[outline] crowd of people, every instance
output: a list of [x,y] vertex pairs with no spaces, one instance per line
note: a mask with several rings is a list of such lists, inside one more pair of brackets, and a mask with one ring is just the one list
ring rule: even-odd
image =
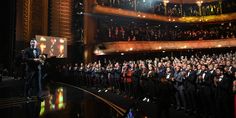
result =
[[193,55],[189,57],[185,56],[177,57],[167,57],[133,61],[134,60],[126,61],[104,61],[106,62],[98,61],[85,64],[80,64],[57,66],[58,76],[70,82],[77,83],[78,86],[96,87],[99,92],[113,92],[119,95],[122,95],[127,98],[148,102],[156,102],[162,110],[166,108],[167,112],[170,105],[175,106],[176,110],[182,110],[186,112],[186,114],[195,114],[200,116],[198,117],[227,118],[232,118],[233,114],[233,81],[235,81],[236,75],[236,52],[231,52],[229,53],[221,54],[203,55],[201,56]]
[[104,18],[101,18],[98,20],[97,33],[96,37],[98,41],[131,41],[135,40],[140,41],[145,41],[176,40],[186,40],[217,39],[221,39],[234,38],[236,33],[236,27],[235,22],[229,22],[213,24],[179,24],[175,23],[171,24],[159,23],[161,22],[144,21],[135,19],[127,18],[122,18],[110,17],[108,16]]
[[166,8],[166,14],[165,11],[165,6],[163,2],[162,1],[144,0],[97,0],[97,2],[99,5],[111,7],[119,8],[137,11],[140,12],[144,12],[153,13],[161,15],[174,16],[180,17],[185,16],[200,16],[215,15],[225,13],[235,12],[235,9],[231,9],[235,7],[236,7],[236,5],[235,1],[223,1],[222,3],[219,1],[210,2],[202,3],[201,6],[201,15],[200,13],[198,5],[196,3],[188,4],[167,3]]

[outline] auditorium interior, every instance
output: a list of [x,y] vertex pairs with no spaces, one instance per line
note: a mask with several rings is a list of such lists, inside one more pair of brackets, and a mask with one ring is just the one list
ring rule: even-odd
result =
[[1,10],[0,56],[0,118],[6,118],[123,118],[236,118],[236,0],[230,0],[5,0],[1,5]]

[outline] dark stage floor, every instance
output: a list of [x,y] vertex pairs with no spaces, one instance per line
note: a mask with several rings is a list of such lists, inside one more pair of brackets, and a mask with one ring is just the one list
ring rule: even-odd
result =
[[[131,117],[133,116],[139,118],[141,117],[154,118],[156,117],[156,104],[154,103],[139,101],[131,100],[120,95],[115,94],[109,91],[107,92],[103,91],[99,92],[94,88],[79,87],[63,83],[50,83],[48,87],[44,91],[45,96],[43,101],[38,100],[36,96],[34,96],[30,99],[25,98],[23,94],[24,86],[24,80],[8,80],[0,83],[0,90],[1,94],[0,101],[0,110],[1,118],[25,118],[29,117],[36,118],[38,117],[43,118],[106,118],[127,117]],[[177,111],[171,108],[170,113],[171,118],[194,118],[194,116],[190,116],[186,115],[183,111]]]

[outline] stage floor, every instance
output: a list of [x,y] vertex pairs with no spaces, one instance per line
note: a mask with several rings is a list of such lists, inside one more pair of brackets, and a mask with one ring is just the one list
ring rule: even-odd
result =
[[[104,90],[98,92],[98,89],[93,88],[81,87],[63,83],[50,83],[43,92],[45,96],[43,100],[39,100],[35,95],[30,99],[28,99],[23,96],[24,84],[24,80],[12,80],[7,82],[9,83],[2,82],[1,85],[0,109],[1,118],[38,118],[36,117],[43,118],[112,118],[132,116],[136,118],[142,117],[155,118],[156,116],[156,104],[144,102],[140,100],[132,100],[128,98],[123,97],[122,95],[118,95],[109,91],[105,92]],[[187,115],[182,111],[177,111],[172,108],[170,110],[170,118],[194,118]]]

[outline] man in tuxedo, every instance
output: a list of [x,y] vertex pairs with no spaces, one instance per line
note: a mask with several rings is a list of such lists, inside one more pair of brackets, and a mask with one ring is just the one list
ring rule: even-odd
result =
[[170,118],[169,110],[171,105],[172,94],[174,94],[174,91],[170,81],[165,78],[165,76],[161,78],[159,82],[157,87],[156,88],[157,107],[157,114],[158,118],[162,118],[162,116],[166,118]]
[[195,71],[193,70],[193,66],[192,64],[188,64],[186,69],[186,73],[187,73],[185,76],[186,80],[185,78],[185,83],[184,83],[186,90],[185,90],[187,102],[188,102],[187,105],[189,111],[190,109],[190,113],[194,112],[196,109],[196,82],[195,84],[197,76]]
[[184,75],[184,71],[181,71],[181,67],[180,66],[176,66],[174,75],[174,79],[171,81],[174,81],[174,87],[176,90],[175,96],[176,100],[177,107],[176,110],[182,110],[180,109],[186,110],[186,99],[184,93],[184,89],[185,89],[183,84],[185,80],[183,79],[185,79]]
[[230,109],[231,109],[230,105],[232,104],[230,96],[231,98],[232,88],[232,84],[230,78],[223,74],[224,72],[224,71],[223,67],[220,67],[216,69],[216,77],[214,79],[214,83],[215,85],[217,90],[216,91],[216,114],[217,118],[232,118],[232,114]]
[[200,115],[204,115],[202,116],[207,117],[212,116],[212,112],[210,111],[210,112],[208,111],[213,109],[212,107],[213,103],[212,104],[213,100],[212,102],[213,99],[211,93],[213,82],[210,77],[211,77],[208,67],[208,65],[204,64],[202,65],[201,66],[201,73],[198,75],[197,80],[197,90],[199,99],[197,104],[201,106],[198,107],[198,109],[200,113]]
[[37,48],[37,41],[34,39],[33,38],[30,42],[30,47],[29,47],[24,50],[24,53],[23,58],[26,63],[26,83],[25,94],[27,97],[36,96],[41,97],[41,89],[42,91],[41,82],[41,65],[42,63],[40,59],[40,55],[41,53],[39,48]]

